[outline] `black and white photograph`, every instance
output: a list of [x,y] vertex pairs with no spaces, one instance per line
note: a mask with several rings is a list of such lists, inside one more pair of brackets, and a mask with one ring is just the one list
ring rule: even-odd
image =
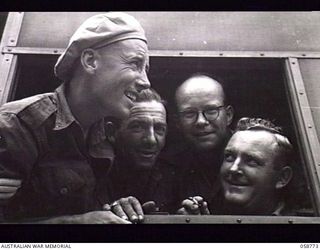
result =
[[109,12],[0,12],[0,36],[0,221],[5,224],[305,224],[320,224],[320,12],[270,11],[266,12],[180,11],[113,11]]

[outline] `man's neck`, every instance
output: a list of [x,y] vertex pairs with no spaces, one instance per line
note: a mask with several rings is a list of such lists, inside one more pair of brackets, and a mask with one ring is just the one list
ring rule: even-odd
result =
[[71,81],[66,92],[66,99],[72,113],[75,118],[79,123],[85,135],[87,135],[90,127],[94,123],[103,117],[99,117],[99,113],[97,111],[95,106],[95,102],[91,102],[91,96],[86,89],[82,87],[85,83],[80,81],[75,83],[75,80],[71,80]]

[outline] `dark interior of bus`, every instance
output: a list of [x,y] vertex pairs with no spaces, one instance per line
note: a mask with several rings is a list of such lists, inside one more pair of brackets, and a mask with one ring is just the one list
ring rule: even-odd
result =
[[[286,92],[286,81],[284,63],[283,59],[258,58],[220,58],[198,57],[150,57],[150,66],[149,77],[153,88],[159,92],[163,99],[167,101],[167,108],[169,116],[169,130],[167,138],[167,145],[174,144],[180,141],[180,137],[174,121],[174,97],[175,89],[186,79],[191,75],[195,73],[204,73],[209,75],[223,84],[230,103],[235,108],[235,116],[233,126],[240,117],[259,117],[268,119],[282,127],[295,148],[300,153],[295,154],[295,176],[292,185],[297,195],[290,194],[291,199],[290,204],[297,207],[301,211],[308,211],[304,215],[308,215],[312,214],[311,195],[305,195],[311,189],[306,181],[303,165],[303,159],[297,136],[294,128],[295,126]],[[56,56],[44,55],[20,55],[18,59],[18,72],[15,83],[16,89],[12,92],[11,100],[15,100],[40,93],[49,92],[55,89],[61,83],[58,79],[54,77],[53,68],[57,58]]]

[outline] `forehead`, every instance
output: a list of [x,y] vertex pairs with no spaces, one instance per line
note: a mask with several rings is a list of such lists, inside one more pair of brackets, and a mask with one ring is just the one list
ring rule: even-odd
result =
[[278,146],[275,138],[272,133],[265,131],[239,131],[234,134],[231,138],[227,145],[226,149],[233,150],[242,153],[257,153],[260,155],[269,157],[275,154]]
[[129,121],[133,119],[146,118],[157,118],[165,121],[166,119],[166,111],[162,103],[156,102],[157,101],[153,101],[149,102],[145,102],[137,103],[130,109]]
[[185,82],[178,91],[177,96],[177,104],[180,105],[191,104],[189,105],[196,104],[215,104],[219,105],[223,104],[224,99],[224,95],[223,90],[220,84],[216,82],[209,78],[199,77],[201,78],[193,78]]
[[129,56],[139,54],[143,55],[147,53],[148,52],[148,48],[146,42],[142,40],[138,39],[127,39],[125,40],[119,41],[102,48],[102,51],[109,54],[120,54],[118,53],[124,54]]

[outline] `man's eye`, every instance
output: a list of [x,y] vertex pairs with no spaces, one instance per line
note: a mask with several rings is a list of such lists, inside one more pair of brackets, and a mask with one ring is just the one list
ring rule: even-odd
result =
[[166,130],[166,127],[161,125],[157,126],[155,126],[155,129],[156,133],[161,134],[161,135],[165,134]]
[[141,124],[140,124],[134,123],[136,124],[132,124],[128,126],[129,129],[133,131],[139,131],[143,130],[143,128]]
[[206,113],[207,114],[212,115],[216,115],[218,112],[218,110],[214,108],[215,109],[209,109],[205,111]]
[[233,162],[235,159],[235,158],[232,154],[228,153],[225,153],[224,158],[225,161],[229,162]]
[[183,117],[187,118],[191,118],[195,117],[196,113],[191,111],[187,112],[183,112],[182,115],[183,113]]
[[132,61],[132,63],[131,64],[139,70],[141,69],[141,65],[142,65],[141,61],[135,60],[137,61]]
[[256,160],[252,158],[248,158],[250,159],[247,159],[247,164],[252,167],[256,167],[260,165],[260,163]]

